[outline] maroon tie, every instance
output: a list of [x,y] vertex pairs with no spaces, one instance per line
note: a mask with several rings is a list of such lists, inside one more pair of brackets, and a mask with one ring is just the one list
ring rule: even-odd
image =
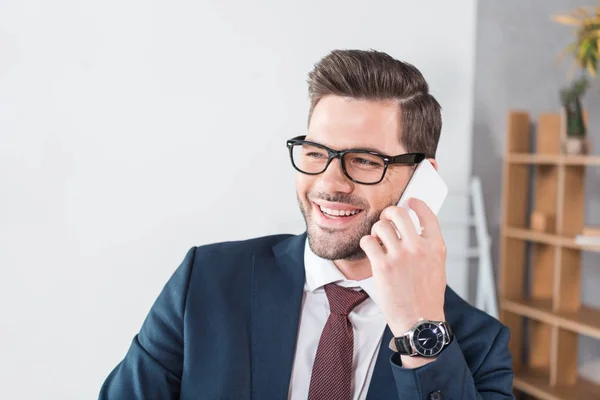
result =
[[349,400],[353,397],[351,393],[352,373],[352,365],[354,349],[354,338],[352,326],[347,315],[359,304],[368,298],[367,292],[345,288],[332,283],[325,286],[331,312],[327,320],[319,342],[311,376],[308,400]]

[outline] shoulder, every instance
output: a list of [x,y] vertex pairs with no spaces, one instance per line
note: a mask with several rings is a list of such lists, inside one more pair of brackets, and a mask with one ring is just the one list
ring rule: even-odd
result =
[[211,280],[218,279],[219,276],[225,277],[243,274],[252,265],[253,261],[256,256],[265,254],[272,255],[274,250],[278,245],[283,243],[296,236],[291,234],[276,234],[240,240],[227,241],[210,243],[193,247],[188,250],[186,257],[192,274],[192,278],[198,278],[202,275],[210,276]]

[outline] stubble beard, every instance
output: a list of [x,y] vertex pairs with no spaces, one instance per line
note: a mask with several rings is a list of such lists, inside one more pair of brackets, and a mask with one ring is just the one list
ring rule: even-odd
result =
[[354,261],[364,259],[366,255],[360,246],[360,241],[362,237],[370,234],[373,226],[379,219],[380,211],[369,213],[369,209],[364,209],[360,212],[365,214],[361,222],[357,226],[350,230],[339,230],[319,227],[315,222],[311,220],[310,212],[298,196],[297,200],[307,228],[308,243],[312,251],[319,257],[329,260],[341,260]]

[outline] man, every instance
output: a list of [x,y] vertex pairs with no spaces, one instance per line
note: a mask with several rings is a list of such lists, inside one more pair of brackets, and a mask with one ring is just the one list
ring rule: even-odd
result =
[[377,51],[334,51],[321,60],[309,75],[310,106],[307,135],[287,141],[292,166],[297,169],[297,198],[308,229],[302,236],[276,235],[244,241],[213,244],[192,248],[158,297],[123,361],[112,371],[101,389],[100,399],[430,399],[512,399],[512,360],[507,346],[509,330],[497,320],[463,302],[446,284],[445,266],[446,250],[436,217],[422,201],[412,199],[409,205],[418,216],[423,230],[419,236],[405,209],[395,206],[417,163],[427,157],[437,169],[435,155],[441,129],[441,111],[421,73],[414,67]]

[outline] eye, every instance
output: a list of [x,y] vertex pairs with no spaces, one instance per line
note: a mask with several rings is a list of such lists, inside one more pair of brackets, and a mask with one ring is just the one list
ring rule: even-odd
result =
[[364,156],[354,155],[351,159],[352,165],[357,167],[368,168],[379,168],[383,167],[382,161],[378,157],[372,156]]
[[323,153],[324,152],[311,151],[309,152],[304,153],[305,157],[316,158],[327,158],[327,154]]
[[356,161],[362,165],[375,166],[379,165],[379,163],[375,162],[374,162],[371,160],[366,159],[362,158],[356,158]]

